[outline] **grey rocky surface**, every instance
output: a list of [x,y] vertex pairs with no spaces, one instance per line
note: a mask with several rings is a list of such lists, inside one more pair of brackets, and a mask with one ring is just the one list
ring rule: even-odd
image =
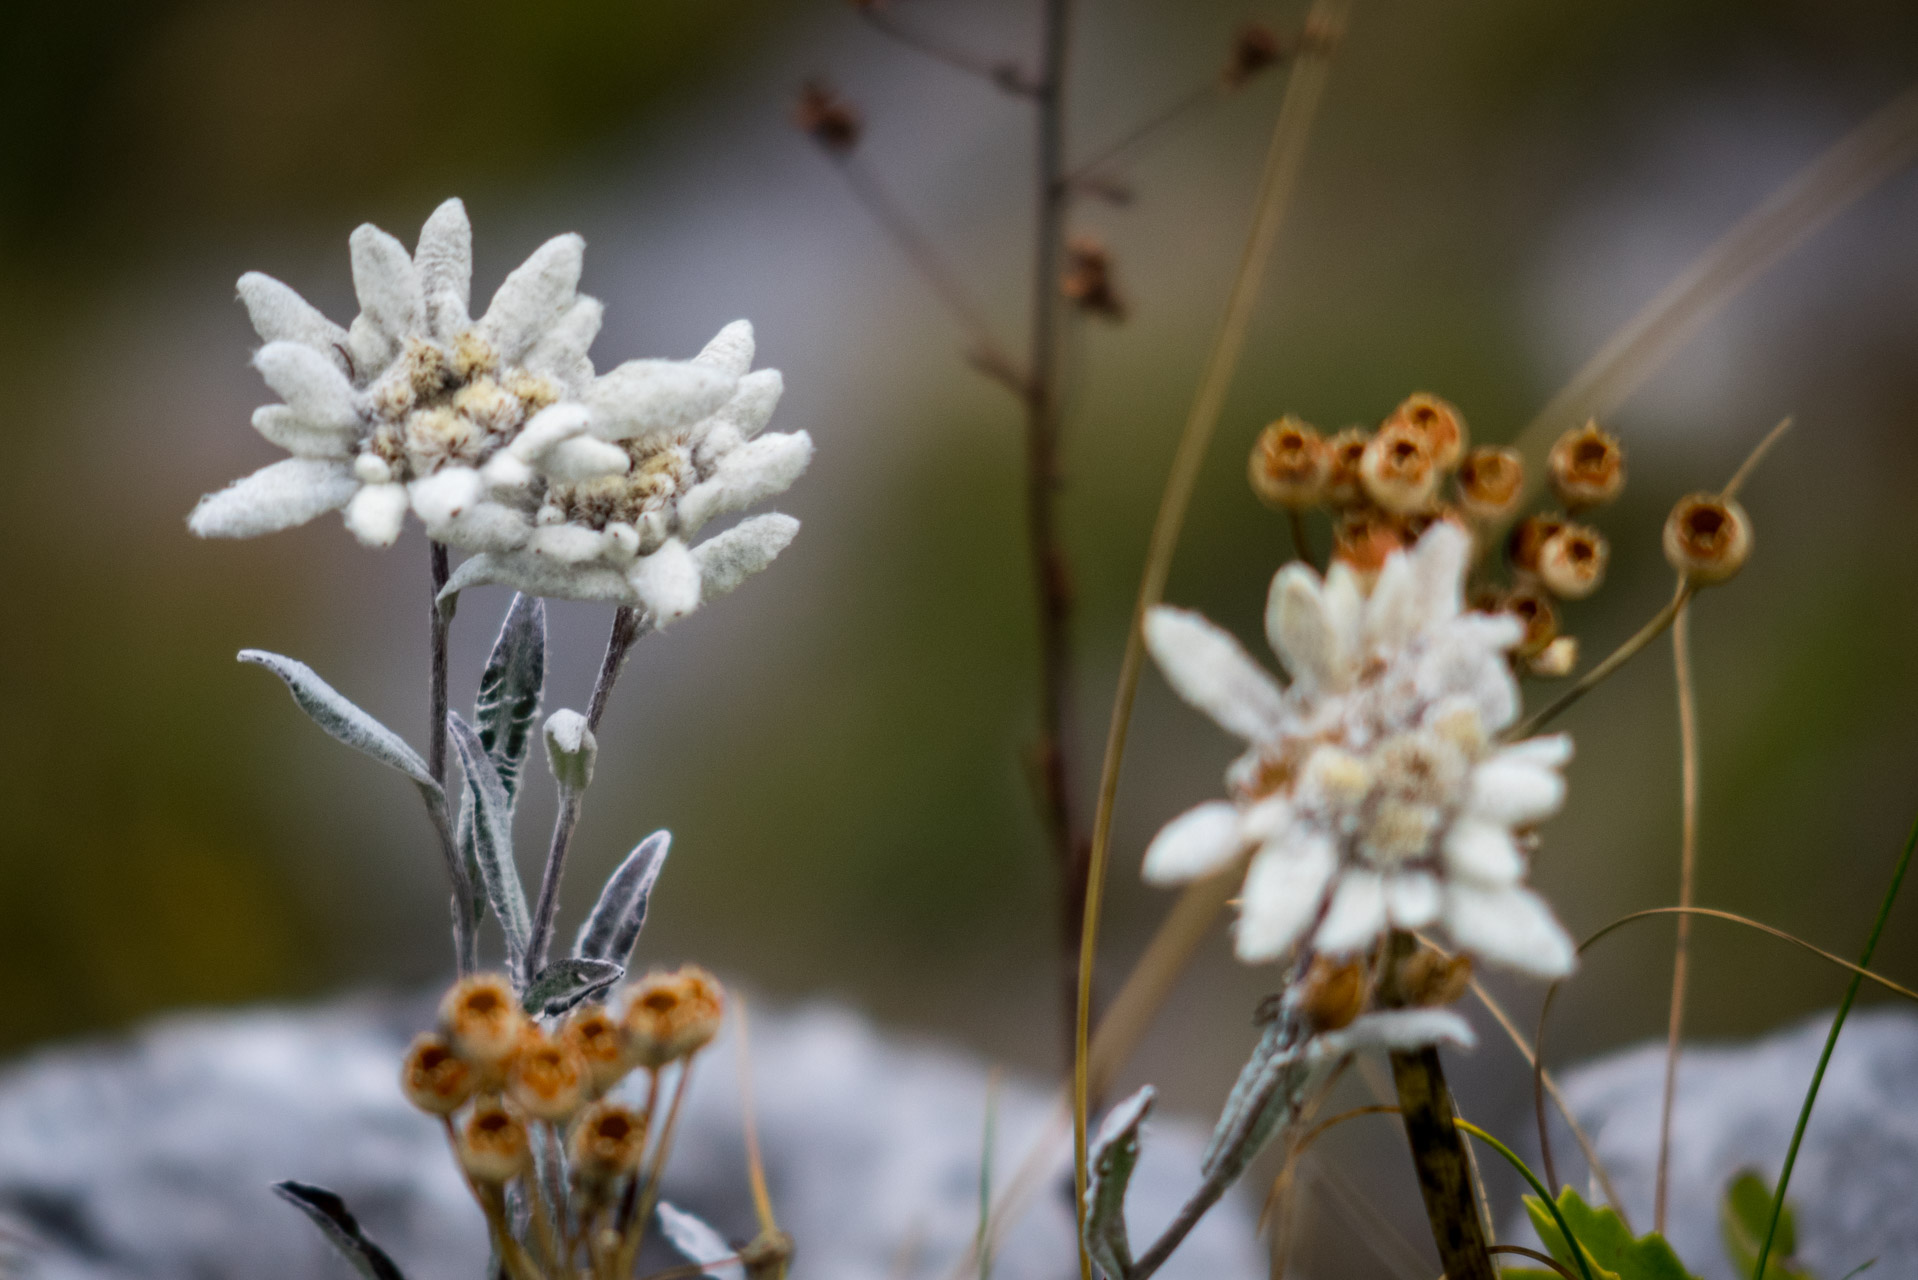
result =
[[[269,1182],[290,1177],[338,1190],[412,1280],[477,1280],[485,1266],[483,1228],[433,1120],[407,1107],[396,1088],[397,1060],[407,1040],[431,1018],[423,1000],[356,998],[314,1007],[169,1017],[124,1038],[39,1051],[0,1073],[0,1229],[13,1269],[31,1280],[341,1280],[352,1274],[296,1212],[267,1192]],[[975,1231],[986,1071],[982,1064],[950,1050],[894,1040],[847,1011],[822,1006],[777,1013],[756,1005],[752,1033],[756,1111],[780,1223],[798,1240],[794,1280],[929,1280],[949,1274]],[[666,1194],[737,1240],[753,1233],[739,1120],[738,1074],[729,1030],[695,1071]],[[1135,1231],[1156,1230],[1194,1183],[1205,1127],[1166,1119],[1156,1124],[1132,1192]],[[1223,1280],[1265,1274],[1248,1210],[1229,1199],[1199,1228],[1162,1276]],[[1009,1237],[993,1274],[1000,1280],[1063,1280],[1075,1273],[1067,1199],[1046,1194]],[[1009,1079],[1000,1091],[998,1165],[1008,1170],[1046,1121],[1050,1100],[1043,1088]]]
[[[1788,1193],[1797,1213],[1800,1258],[1822,1280],[1838,1280],[1863,1263],[1877,1259],[1868,1275],[1888,1279],[1918,1276],[1918,1018],[1898,1008],[1853,1014],[1843,1030],[1810,1121]],[[1752,1043],[1689,1047],[1681,1059],[1674,1113],[1668,1235],[1685,1264],[1703,1280],[1738,1280],[1719,1243],[1718,1206],[1725,1185],[1743,1168],[1756,1168],[1770,1182],[1776,1178],[1832,1016],[1826,1011]],[[1590,1135],[1638,1231],[1650,1230],[1664,1064],[1663,1040],[1621,1051],[1569,1071],[1560,1080],[1569,1104]],[[1561,1179],[1584,1186],[1586,1167],[1566,1127],[1556,1123],[1552,1145]],[[1511,1239],[1536,1243],[1531,1230],[1514,1223]]]

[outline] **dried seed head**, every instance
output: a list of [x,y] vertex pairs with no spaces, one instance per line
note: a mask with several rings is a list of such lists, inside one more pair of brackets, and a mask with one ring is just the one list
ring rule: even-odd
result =
[[588,1184],[602,1184],[631,1171],[638,1166],[646,1142],[647,1130],[645,1118],[633,1109],[619,1104],[601,1101],[593,1104],[579,1117],[569,1137],[569,1155],[575,1177]]
[[1560,501],[1570,510],[1577,511],[1609,503],[1621,492],[1625,482],[1624,456],[1618,440],[1600,428],[1595,420],[1561,435],[1550,452],[1548,462],[1551,484]]
[[814,80],[803,86],[794,109],[793,119],[796,127],[810,137],[828,153],[837,156],[848,155],[858,143],[862,130],[862,120],[859,111],[822,81]]
[[507,1182],[522,1173],[530,1165],[530,1145],[524,1120],[498,1102],[481,1101],[459,1133],[458,1154],[462,1167],[477,1184],[499,1184]]
[[1430,393],[1415,393],[1399,405],[1381,426],[1381,430],[1397,424],[1409,425],[1423,434],[1427,442],[1434,464],[1440,472],[1450,472],[1460,464],[1467,442],[1466,426],[1457,408]]
[[602,1006],[591,1005],[578,1008],[561,1028],[559,1039],[578,1055],[586,1067],[589,1089],[595,1095],[605,1093],[626,1074],[629,1068],[619,1025]]
[[1522,492],[1524,470],[1521,456],[1512,448],[1481,446],[1471,450],[1462,460],[1457,475],[1460,504],[1465,514],[1474,521],[1489,523],[1504,519],[1516,508]]
[[1554,639],[1541,651],[1529,660],[1528,667],[1533,674],[1545,678],[1562,678],[1568,675],[1576,668],[1579,650],[1576,638],[1565,634]]
[[1558,637],[1558,621],[1555,607],[1550,597],[1533,587],[1522,585],[1507,593],[1498,606],[1498,611],[1510,614],[1524,623],[1525,631],[1514,651],[1517,657],[1529,659],[1541,655]]
[[1271,507],[1301,509],[1315,505],[1322,499],[1332,467],[1331,450],[1317,431],[1297,416],[1288,415],[1268,425],[1257,438],[1249,459],[1248,476],[1253,492],[1263,502]]
[[1569,600],[1582,599],[1592,594],[1602,581],[1609,554],[1608,544],[1601,533],[1587,526],[1568,524],[1546,539],[1539,549],[1536,572],[1543,585],[1559,598]]
[[1548,514],[1534,514],[1517,523],[1507,541],[1507,556],[1513,567],[1522,573],[1537,574],[1539,554],[1545,542],[1565,527],[1567,522],[1560,516]]
[[1469,987],[1472,971],[1471,956],[1461,952],[1446,957],[1428,948],[1423,948],[1402,959],[1396,976],[1399,992],[1408,1005],[1429,1006],[1450,1004],[1460,998]]
[[1405,515],[1425,509],[1432,503],[1440,476],[1427,431],[1405,422],[1388,422],[1365,445],[1359,464],[1359,474],[1365,493],[1382,508],[1394,514]]
[[441,1027],[457,1053],[470,1064],[482,1068],[501,1066],[515,1051],[527,1022],[508,979],[497,973],[479,973],[460,980],[447,994],[440,1007]]
[[1365,428],[1351,425],[1331,437],[1326,446],[1330,459],[1330,468],[1325,487],[1325,500],[1334,507],[1346,507],[1363,503],[1366,499],[1360,475],[1360,465],[1370,434]]
[[1112,256],[1104,244],[1095,237],[1083,234],[1072,237],[1066,246],[1066,262],[1060,280],[1060,292],[1081,311],[1116,323],[1125,320],[1127,304],[1115,281]]
[[507,1094],[520,1109],[535,1119],[558,1123],[569,1117],[584,1103],[588,1075],[586,1065],[576,1050],[563,1042],[557,1042],[530,1025],[507,1073]]
[[1311,1030],[1316,1033],[1338,1030],[1350,1024],[1362,1012],[1367,994],[1366,973],[1363,961],[1357,959],[1339,960],[1323,954],[1314,958],[1302,982],[1297,999],[1297,1009]]
[[1736,575],[1750,556],[1753,542],[1752,523],[1739,503],[1712,494],[1696,493],[1681,499],[1669,516],[1662,535],[1666,560],[1692,584],[1700,586],[1721,583]]
[[723,989],[712,975],[698,966],[688,965],[672,972],[655,972],[647,975],[630,988],[622,1021],[629,1060],[652,1069],[699,1051],[716,1036],[723,1014]]
[[1297,41],[1279,35],[1269,25],[1255,21],[1246,23],[1239,28],[1222,75],[1223,82],[1228,88],[1236,89],[1258,74],[1293,56],[1297,49]]
[[475,1086],[474,1071],[455,1054],[449,1042],[440,1034],[428,1032],[416,1037],[406,1055],[401,1075],[403,1093],[413,1105],[430,1114],[447,1115],[457,1110],[471,1095]]
[[1368,592],[1391,552],[1404,549],[1408,542],[1402,526],[1385,513],[1370,507],[1355,507],[1341,513],[1335,525],[1333,557],[1353,569]]

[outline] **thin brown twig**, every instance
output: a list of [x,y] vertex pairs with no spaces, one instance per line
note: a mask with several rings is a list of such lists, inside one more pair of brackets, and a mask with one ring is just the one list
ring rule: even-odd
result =
[[1068,185],[1078,189],[1099,176],[1099,172],[1192,113],[1227,96],[1230,91],[1221,81],[1213,80],[1187,92],[1110,143],[1075,164],[1064,178]]
[[1721,497],[1727,501],[1733,500],[1750,476],[1777,443],[1794,424],[1794,419],[1788,415],[1780,421],[1750,452],[1721,492]]
[[1036,88],[1023,73],[1016,62],[1009,59],[995,60],[951,43],[930,33],[900,22],[877,5],[858,5],[858,12],[873,28],[903,45],[963,73],[977,77],[1007,92],[1029,97],[1036,96]]
[[[1107,737],[1095,811],[1080,943],[1073,1082],[1074,1169],[1077,1210],[1082,1220],[1090,1076],[1091,985],[1104,876],[1109,854],[1112,815],[1132,707],[1144,659],[1142,619],[1160,600],[1197,475],[1240,358],[1272,247],[1294,190],[1329,73],[1332,40],[1326,40],[1294,65],[1268,148],[1254,218],[1204,374],[1180,437],[1154,526],[1125,649]],[[1342,31],[1350,0],[1317,0],[1307,21],[1328,32]]]
[[[1681,748],[1681,842],[1679,907],[1693,906],[1697,842],[1698,798],[1698,752],[1696,710],[1690,656],[1690,608],[1681,606],[1671,627]],[[1667,1224],[1671,1130],[1687,995],[1691,915],[1681,913],[1677,918],[1654,1192],[1654,1231],[1664,1236]]]
[[1641,651],[1670,625],[1694,589],[1689,582],[1681,580],[1672,600],[1655,614],[1641,629],[1585,674],[1556,699],[1507,734],[1507,738],[1515,740],[1531,736],[1571,707]]

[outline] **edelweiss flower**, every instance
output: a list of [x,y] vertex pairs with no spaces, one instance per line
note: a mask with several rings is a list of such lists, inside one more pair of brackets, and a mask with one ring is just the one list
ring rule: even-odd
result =
[[1229,800],[1208,802],[1168,823],[1146,852],[1144,874],[1151,883],[1172,883],[1211,874],[1253,849],[1242,892],[1235,949],[1248,962],[1276,959],[1302,941],[1331,955],[1367,952],[1389,930],[1443,926],[1459,949],[1542,977],[1561,977],[1573,967],[1574,946],[1545,903],[1523,885],[1530,828],[1559,810],[1570,739],[1557,735],[1501,746],[1493,739],[1516,719],[1520,700],[1505,655],[1521,638],[1517,619],[1462,611],[1462,588],[1470,538],[1450,522],[1438,522],[1408,551],[1389,556],[1368,599],[1352,570],[1336,562],[1323,580],[1305,565],[1287,565],[1273,580],[1266,613],[1267,637],[1294,679],[1284,690],[1221,629],[1190,611],[1159,607],[1145,621],[1149,646],[1178,694],[1251,745],[1228,772]]
[[586,354],[600,326],[602,304],[577,294],[584,244],[577,235],[555,237],[506,278],[482,318],[470,319],[471,230],[463,204],[454,198],[431,215],[411,256],[393,236],[366,224],[349,241],[360,314],[347,329],[328,320],[286,285],[255,272],[241,278],[238,291],[264,344],[254,361],[283,402],[256,410],[254,428],[294,454],[200,501],[188,523],[201,536],[249,537],[297,525],[336,508],[362,543],[383,547],[396,540],[409,508],[437,541],[477,554],[462,567],[462,585],[499,581],[548,595],[615,600],[644,607],[660,622],[677,617],[768,563],[792,538],[797,523],[784,516],[760,516],[694,550],[683,541],[706,522],[788,488],[811,459],[807,434],[759,436],[783,389],[777,370],[752,371],[752,326],[733,322],[690,361],[635,360],[597,377]]

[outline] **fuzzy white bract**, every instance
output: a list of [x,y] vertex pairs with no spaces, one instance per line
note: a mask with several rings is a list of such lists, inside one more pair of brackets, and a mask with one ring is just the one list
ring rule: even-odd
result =
[[256,272],[240,278],[239,293],[264,344],[254,361],[282,402],[255,411],[254,428],[293,455],[202,499],[188,522],[200,536],[247,537],[288,528],[335,509],[361,543],[390,546],[411,510],[433,539],[474,554],[459,568],[456,587],[496,581],[541,595],[613,601],[643,608],[657,624],[680,617],[769,563],[795,535],[797,522],[780,514],[755,517],[698,546],[691,539],[707,522],[786,490],[810,462],[812,443],[806,433],[762,434],[784,389],[778,370],[751,370],[754,344],[750,323],[730,323],[692,360],[634,360],[597,376],[587,354],[601,323],[602,305],[577,293],[584,247],[578,235],[556,236],[505,278],[483,317],[470,317],[471,231],[464,205],[453,198],[427,219],[414,254],[371,224],[359,227],[349,241],[360,314],[346,329],[334,324],[286,285]]
[[1156,884],[1209,876],[1250,850],[1235,937],[1237,954],[1249,963],[1278,959],[1300,943],[1333,955],[1366,952],[1390,930],[1442,926],[1456,946],[1476,957],[1543,977],[1563,977],[1574,965],[1573,943],[1542,899],[1523,885],[1531,828],[1560,809],[1571,742],[1559,735],[1499,746],[1495,736],[1516,720],[1520,697],[1505,654],[1522,636],[1516,618],[1464,611],[1461,592],[1471,541],[1459,527],[1441,520],[1411,550],[1390,556],[1368,598],[1351,570],[1336,562],[1323,579],[1305,565],[1288,565],[1273,580],[1265,616],[1267,638],[1293,679],[1284,689],[1225,632],[1193,612],[1160,606],[1146,620],[1146,642],[1177,693],[1250,745],[1227,773],[1230,798],[1201,805],[1168,823],[1147,849],[1143,874]]

